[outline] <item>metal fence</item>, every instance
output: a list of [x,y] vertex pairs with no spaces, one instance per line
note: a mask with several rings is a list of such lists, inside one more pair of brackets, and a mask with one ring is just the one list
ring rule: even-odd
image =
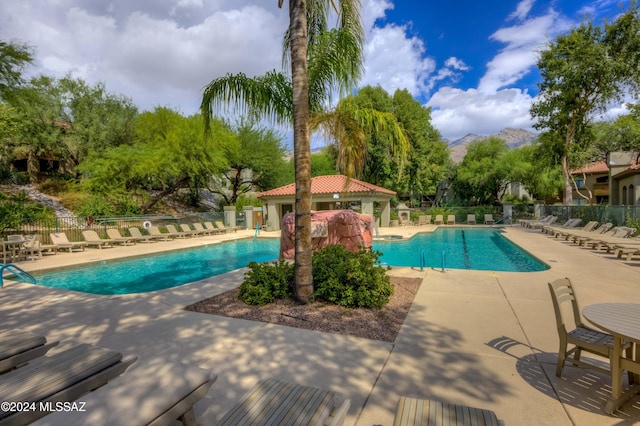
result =
[[82,230],[94,230],[103,238],[107,237],[107,229],[113,228],[118,229],[123,236],[130,236],[128,228],[137,227],[145,234],[145,222],[161,228],[168,224],[180,225],[184,223],[189,224],[210,221],[224,221],[224,212],[204,212],[193,215],[185,216],[153,216],[149,215],[126,217],[85,217],[77,217],[73,216],[67,217],[59,217],[49,221],[26,221],[17,229],[6,229],[0,232],[3,239],[12,234],[20,234],[39,235],[42,242],[46,244],[52,244],[49,233],[65,233],[70,241],[83,241]]

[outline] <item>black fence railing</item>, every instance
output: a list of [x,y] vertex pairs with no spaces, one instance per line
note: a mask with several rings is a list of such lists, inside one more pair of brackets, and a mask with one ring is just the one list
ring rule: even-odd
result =
[[142,216],[120,217],[84,216],[80,217],[58,217],[53,220],[45,221],[26,221],[17,229],[5,229],[0,232],[0,236],[5,240],[7,235],[16,234],[39,235],[40,241],[46,244],[52,244],[49,233],[65,233],[70,241],[83,241],[82,230],[94,230],[103,238],[107,238],[107,229],[112,228],[118,229],[123,236],[130,236],[129,228],[138,227],[145,234],[145,229],[149,224],[157,226],[161,229],[168,224],[180,225],[184,223],[189,224],[210,221],[224,221],[224,212],[204,212],[186,216],[154,216],[148,215]]

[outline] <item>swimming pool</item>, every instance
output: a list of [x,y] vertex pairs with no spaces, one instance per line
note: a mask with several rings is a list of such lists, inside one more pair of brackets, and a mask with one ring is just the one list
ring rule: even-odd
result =
[[500,229],[492,228],[439,228],[435,232],[418,234],[408,240],[400,241],[374,241],[373,248],[383,253],[381,259],[383,263],[392,266],[425,267],[444,268],[461,269],[486,270],[516,272],[530,272],[546,270],[548,266],[535,258],[503,236]]
[[178,286],[245,267],[251,261],[264,262],[276,259],[279,253],[279,239],[244,239],[220,244],[129,259],[105,262],[77,268],[41,273],[33,273],[39,285],[67,289],[96,294],[123,294],[149,292]]
[[[220,244],[122,260],[103,262],[82,267],[33,274],[39,285],[66,289],[89,293],[110,295],[149,292],[178,286],[245,267],[250,261],[263,262],[275,260],[279,253],[279,239],[244,239]],[[534,258],[502,236],[499,230],[484,228],[440,228],[433,233],[419,234],[406,241],[375,241],[372,248],[383,253],[380,261],[391,266],[420,267],[423,250],[426,267],[441,268],[444,251],[445,268],[525,272],[544,270],[548,267]]]

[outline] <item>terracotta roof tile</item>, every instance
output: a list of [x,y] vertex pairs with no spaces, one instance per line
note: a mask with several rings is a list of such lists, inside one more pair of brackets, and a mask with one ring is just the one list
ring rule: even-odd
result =
[[572,174],[584,173],[589,174],[606,173],[610,172],[606,162],[607,161],[598,161],[583,166],[577,169],[573,169],[569,172]]
[[[355,179],[350,179],[347,189],[345,186],[347,179],[345,175],[329,175],[325,176],[318,176],[311,179],[311,194],[322,194],[343,193],[347,192],[352,193],[367,193],[376,192],[395,196],[396,192],[365,182]],[[257,194],[258,198],[273,196],[295,195],[295,183],[277,188]]]

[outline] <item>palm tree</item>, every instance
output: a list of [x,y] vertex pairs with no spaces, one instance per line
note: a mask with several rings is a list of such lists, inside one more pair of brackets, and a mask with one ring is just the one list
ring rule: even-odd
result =
[[[381,128],[386,130],[388,126],[378,126],[379,115],[351,109],[352,115],[346,114],[346,108],[339,117],[324,111],[335,95],[344,95],[355,88],[363,69],[363,56],[364,34],[359,13],[361,0],[339,0],[337,4],[332,0],[289,0],[290,26],[283,41],[283,68],[291,67],[291,76],[271,70],[263,76],[250,78],[243,74],[230,74],[213,80],[204,90],[201,108],[206,122],[212,119],[214,110],[222,110],[232,103],[241,112],[257,118],[268,118],[279,124],[293,124],[296,191],[295,277],[297,298],[302,303],[308,303],[313,295],[311,263],[312,252],[310,208],[311,204],[310,133],[321,125],[330,137],[337,142],[341,155],[339,164],[349,177],[354,175],[361,167],[366,149],[366,138],[360,136],[373,129]],[[398,151],[404,156],[409,143],[396,121],[396,131]],[[332,10],[337,11],[339,19],[335,28],[329,28],[329,16]],[[279,0],[280,7],[284,0]]]

